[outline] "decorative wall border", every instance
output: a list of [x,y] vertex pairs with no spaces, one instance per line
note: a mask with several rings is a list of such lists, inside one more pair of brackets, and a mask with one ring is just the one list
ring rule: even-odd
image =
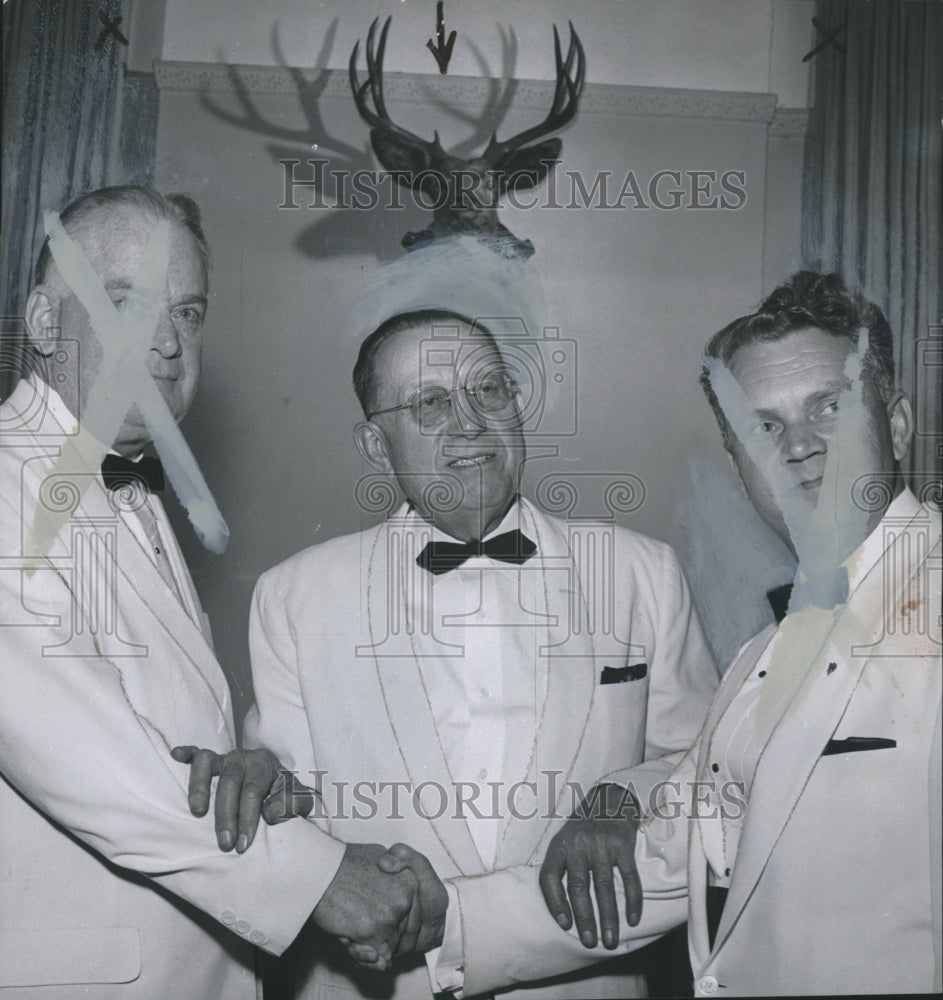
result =
[[[774,94],[598,84],[586,84],[581,101],[580,113],[628,117],[674,117],[772,123],[778,136],[803,134],[804,120],[800,129],[800,116],[808,113],[803,109],[778,109]],[[160,91],[232,92],[238,88],[251,95],[297,94],[299,72],[307,86],[316,82],[320,99],[350,101],[350,89],[346,70],[299,70],[288,67],[171,61],[158,61],[154,63],[157,83]],[[487,108],[508,85],[504,81],[473,77],[402,73],[384,74],[384,93],[388,101],[412,103],[444,102],[459,107]],[[551,105],[554,85],[549,79],[512,81],[514,108],[545,109]]]
[[793,138],[805,136],[808,130],[809,118],[809,108],[793,108],[777,106],[769,126],[769,136],[780,138]]

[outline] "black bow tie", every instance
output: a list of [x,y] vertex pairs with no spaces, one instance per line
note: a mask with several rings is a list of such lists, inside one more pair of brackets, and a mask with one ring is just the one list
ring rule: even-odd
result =
[[121,456],[108,453],[102,461],[101,474],[105,487],[111,491],[139,482],[148,492],[159,492],[165,490],[165,479],[161,461],[155,457],[144,457],[136,462]]
[[773,611],[776,623],[779,624],[784,618],[788,609],[793,588],[792,582],[775,587],[766,593],[767,599]]
[[485,556],[511,564],[520,565],[527,561],[536,551],[536,544],[518,530],[514,529],[483,541],[474,540],[466,543],[455,543],[443,541],[432,541],[427,543],[416,559],[417,565],[435,575],[443,574],[463,564],[470,558],[477,556]]

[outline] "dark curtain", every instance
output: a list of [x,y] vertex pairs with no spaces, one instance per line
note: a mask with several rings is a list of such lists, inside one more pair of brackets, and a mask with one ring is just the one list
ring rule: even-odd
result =
[[3,128],[2,139],[2,232],[0,236],[0,272],[2,276],[4,355],[0,376],[0,396],[5,396],[16,379],[16,317],[22,315],[29,287],[32,263],[43,238],[42,210],[61,207],[75,195],[109,183],[118,98],[121,42],[112,34],[104,33],[100,12],[113,21],[121,14],[121,0],[13,0],[2,5],[3,56],[2,95]]
[[[837,271],[882,307],[895,333],[899,383],[915,402],[917,432],[906,469],[919,496],[938,498],[943,440],[941,433],[940,381],[943,370],[940,287],[941,152],[943,93],[943,6],[936,0],[817,0],[817,19],[829,33],[845,26],[835,37],[845,52],[828,43],[814,58],[814,97],[807,145],[803,197],[803,256],[808,266]],[[817,32],[812,45],[825,41]]]

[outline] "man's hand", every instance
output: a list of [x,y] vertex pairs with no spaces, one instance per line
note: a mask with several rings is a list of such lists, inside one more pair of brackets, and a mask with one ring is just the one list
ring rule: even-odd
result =
[[178,762],[191,764],[188,794],[191,813],[198,817],[205,816],[209,807],[212,779],[219,776],[215,802],[215,822],[218,845],[226,853],[234,848],[242,854],[252,844],[261,815],[270,826],[285,821],[296,815],[307,816],[314,804],[313,791],[295,780],[291,771],[282,771],[280,761],[268,750],[234,750],[224,755],[192,746],[177,746],[170,753]]
[[340,868],[311,916],[322,930],[339,937],[357,963],[363,967],[384,971],[390,968],[393,955],[405,950],[402,946],[418,939],[423,927],[418,877],[408,868],[396,874],[386,874],[378,868],[378,860],[388,852],[381,845],[365,844],[348,844]]
[[393,876],[408,868],[418,880],[422,925],[414,936],[404,935],[397,953],[414,952],[423,953],[442,944],[448,900],[448,893],[429,861],[424,855],[405,844],[394,844],[376,863],[381,871]]
[[[617,947],[619,935],[619,918],[613,879],[613,868],[620,870],[625,890],[625,911],[629,926],[635,926],[639,922],[642,906],[642,888],[635,864],[634,854],[639,814],[638,805],[631,793],[618,785],[604,784],[595,787],[570,820],[552,839],[540,873],[540,884],[548,908],[561,927],[567,930],[572,926],[574,914],[581,941],[586,948],[594,948],[597,943],[597,930],[590,895],[590,872],[598,906],[604,947],[611,950]],[[566,893],[562,885],[564,871],[567,879]]]

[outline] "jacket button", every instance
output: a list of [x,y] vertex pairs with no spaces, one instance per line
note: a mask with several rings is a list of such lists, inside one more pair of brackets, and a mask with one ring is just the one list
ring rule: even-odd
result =
[[230,926],[236,922],[236,915],[232,910],[227,909],[221,912],[221,920],[225,925]]
[[248,933],[251,928],[251,924],[247,920],[241,919],[236,922],[233,929],[238,933],[244,935]]
[[251,931],[248,936],[250,942],[256,945],[260,945],[264,943],[266,939],[264,933],[257,929]]
[[699,993],[706,996],[712,996],[716,994],[718,987],[718,983],[716,978],[712,976],[703,976],[698,981],[697,985]]

